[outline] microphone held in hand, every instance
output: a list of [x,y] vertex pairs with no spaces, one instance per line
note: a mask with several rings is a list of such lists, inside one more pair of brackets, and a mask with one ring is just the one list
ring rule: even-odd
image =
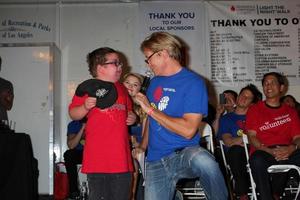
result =
[[151,78],[153,74],[152,73],[152,72],[148,70],[149,71],[146,71],[143,82],[141,86],[141,88],[140,92],[144,94],[146,94],[147,89],[150,83]]
[[146,91],[150,83],[150,77],[145,76],[142,84],[140,92],[144,94],[146,94]]

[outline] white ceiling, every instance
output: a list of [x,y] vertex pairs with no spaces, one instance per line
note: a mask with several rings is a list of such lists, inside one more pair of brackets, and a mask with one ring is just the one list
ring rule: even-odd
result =
[[[175,1],[173,0],[0,0],[0,4],[39,4],[58,3],[63,3],[70,4],[75,3],[73,4],[80,3],[131,3],[143,1]],[[204,1],[202,0],[191,0],[194,1]],[[174,0],[177,1],[184,1],[182,0]]]
[[[0,4],[40,4],[57,3],[69,3],[67,4],[75,3],[73,4],[80,3],[121,3],[127,3],[138,2],[141,0],[0,0]],[[145,1],[154,1],[152,0],[142,0]]]

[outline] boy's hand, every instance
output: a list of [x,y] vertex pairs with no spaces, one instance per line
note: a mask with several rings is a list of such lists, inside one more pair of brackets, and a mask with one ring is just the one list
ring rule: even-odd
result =
[[91,110],[90,109],[96,106],[96,98],[94,97],[89,97],[85,100],[84,104],[84,108],[87,110]]
[[135,123],[137,118],[136,114],[132,111],[129,111],[127,116],[126,123],[127,125],[131,125]]

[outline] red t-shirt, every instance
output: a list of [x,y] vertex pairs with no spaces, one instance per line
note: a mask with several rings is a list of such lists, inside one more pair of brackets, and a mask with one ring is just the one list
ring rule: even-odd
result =
[[[129,143],[129,137],[128,128],[126,124],[127,113],[132,110],[132,102],[125,87],[121,83],[117,82],[115,86],[117,90],[118,96],[116,103],[110,107],[105,109],[101,109],[96,107],[90,110],[87,116],[86,133],[86,140],[83,155],[82,168],[82,172],[87,173],[119,173],[133,171],[133,168],[131,154]],[[88,96],[86,95],[82,97],[74,95],[71,103],[69,106],[69,110],[77,106],[82,105]]]
[[[259,141],[266,146],[279,145],[287,145],[291,144],[294,137],[296,136],[300,136],[300,121],[296,111],[292,108],[288,106],[283,104],[278,108],[272,108],[267,106],[264,101],[260,101],[255,105],[251,106],[248,111],[246,117],[246,130],[252,130],[256,131],[256,136]],[[252,153],[255,149],[251,149]]]

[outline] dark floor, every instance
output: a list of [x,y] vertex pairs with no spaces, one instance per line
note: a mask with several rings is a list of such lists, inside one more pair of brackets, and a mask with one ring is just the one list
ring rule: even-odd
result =
[[39,200],[53,200],[54,199],[53,195],[39,195]]

